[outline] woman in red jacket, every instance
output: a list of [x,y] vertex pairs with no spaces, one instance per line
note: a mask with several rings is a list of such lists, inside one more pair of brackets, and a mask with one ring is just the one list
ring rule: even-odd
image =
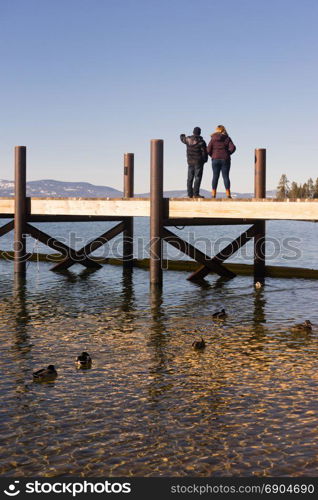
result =
[[206,150],[212,159],[212,169],[213,173],[212,186],[212,197],[215,198],[220,173],[222,173],[227,198],[231,198],[229,173],[231,164],[231,155],[235,152],[236,148],[223,125],[219,125],[211,136],[211,139]]

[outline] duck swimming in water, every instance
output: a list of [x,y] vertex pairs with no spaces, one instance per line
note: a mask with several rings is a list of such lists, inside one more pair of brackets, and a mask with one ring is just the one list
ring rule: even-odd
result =
[[301,331],[306,332],[310,332],[312,329],[312,322],[311,324],[310,320],[305,320],[303,323],[299,324],[296,325],[291,328],[292,331],[299,332]]
[[76,363],[79,368],[87,368],[91,367],[92,361],[92,359],[90,355],[86,352],[82,352],[82,354],[76,358]]
[[204,349],[206,345],[204,340],[202,336],[200,341],[198,340],[193,342],[192,345],[194,349]]
[[55,369],[54,365],[50,365],[45,369],[41,369],[33,373],[33,380],[38,382],[54,380],[57,376],[57,372]]
[[217,319],[224,319],[227,315],[224,308],[220,311],[216,312],[212,314],[212,318]]

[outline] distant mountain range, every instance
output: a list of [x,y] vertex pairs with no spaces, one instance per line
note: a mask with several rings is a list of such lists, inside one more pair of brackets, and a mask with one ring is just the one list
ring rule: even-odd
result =
[[[27,195],[31,197],[70,197],[115,198],[119,198],[123,196],[123,192],[108,186],[101,186],[95,185],[85,182],[66,182],[47,179],[27,182]],[[0,180],[0,196],[5,197],[14,195],[14,181]],[[187,196],[187,190],[172,190],[164,192],[165,197],[171,197],[182,198]],[[232,192],[232,198],[252,198],[254,193],[244,193]],[[201,189],[200,193],[207,198],[211,197],[210,191]],[[267,198],[275,197],[277,191],[267,191]],[[149,193],[134,194],[137,197],[150,197]],[[224,198],[225,192],[221,192],[217,195]]]

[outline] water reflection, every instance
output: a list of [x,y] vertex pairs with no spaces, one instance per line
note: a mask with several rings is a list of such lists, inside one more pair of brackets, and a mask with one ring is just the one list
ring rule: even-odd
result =
[[14,273],[14,278],[12,296],[12,301],[11,306],[14,311],[14,316],[16,322],[24,331],[27,324],[30,319],[27,308],[26,303],[26,298],[27,290],[26,277],[22,274],[18,273]]
[[[105,476],[187,476],[314,475],[318,462],[313,444],[317,439],[318,405],[317,401],[318,317],[311,304],[318,294],[314,283],[296,281],[287,288],[284,281],[270,280],[266,287],[255,291],[251,278],[238,278],[230,281],[211,279],[209,286],[195,286],[185,280],[187,273],[165,273],[164,289],[148,288],[148,272],[136,269],[123,273],[121,268],[106,266],[97,273],[49,273],[40,263],[38,276],[28,273],[26,280],[13,281],[11,274],[3,274],[0,286],[0,339],[6,367],[0,380],[0,392],[3,404],[0,408],[1,434],[7,444],[0,450],[0,474],[10,476],[58,476],[62,475]],[[54,384],[32,384],[32,372],[51,363],[56,365],[58,376]],[[94,357],[91,370],[76,370],[73,359],[85,349]],[[291,326],[308,318],[315,324],[312,332],[292,332]],[[207,346],[202,352],[192,349],[192,340],[203,335]],[[229,315],[224,321],[213,321],[211,314],[224,306]]]
[[168,381],[169,367],[169,361],[167,353],[167,345],[169,342],[169,335],[166,334],[166,319],[163,306],[163,291],[161,287],[151,286],[150,289],[149,296],[151,319],[149,335],[149,339],[147,344],[150,350],[150,356],[151,364],[149,368],[149,372],[150,382],[148,388],[149,397],[151,402],[155,405],[159,403],[160,399],[172,386]]
[[261,341],[266,335],[266,329],[264,324],[266,323],[265,310],[266,304],[266,300],[264,292],[264,287],[259,289],[255,289],[254,296],[253,320],[253,329],[254,333],[253,338]]
[[133,282],[133,269],[123,268],[121,284],[122,288],[121,297],[121,310],[126,313],[132,312],[136,309],[134,304],[135,298]]

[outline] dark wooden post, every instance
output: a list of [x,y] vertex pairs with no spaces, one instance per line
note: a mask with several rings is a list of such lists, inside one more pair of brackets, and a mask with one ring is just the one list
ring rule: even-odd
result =
[[[128,217],[124,219],[125,228],[123,234],[123,265],[125,269],[131,269],[133,266],[133,217]],[[124,198],[132,198],[134,195],[134,153],[125,153],[124,158]]]
[[255,198],[266,198],[266,149],[255,149],[255,163],[254,186],[254,194]]
[[134,154],[132,153],[125,153],[124,156],[124,197],[126,198],[130,198],[134,196]]
[[25,240],[27,202],[26,204],[26,146],[15,146],[15,204],[14,227],[14,273],[25,273],[26,267],[26,238]]
[[[265,278],[265,243],[266,227],[265,220],[260,220],[256,222],[257,232],[254,238],[254,282],[260,281],[259,282],[263,283]],[[266,198],[266,149],[255,149],[255,165],[254,188],[254,194],[255,198],[262,199]]]
[[150,194],[150,284],[160,286],[162,285],[162,239],[163,203],[163,140],[159,139],[153,139],[151,142],[151,171]]

